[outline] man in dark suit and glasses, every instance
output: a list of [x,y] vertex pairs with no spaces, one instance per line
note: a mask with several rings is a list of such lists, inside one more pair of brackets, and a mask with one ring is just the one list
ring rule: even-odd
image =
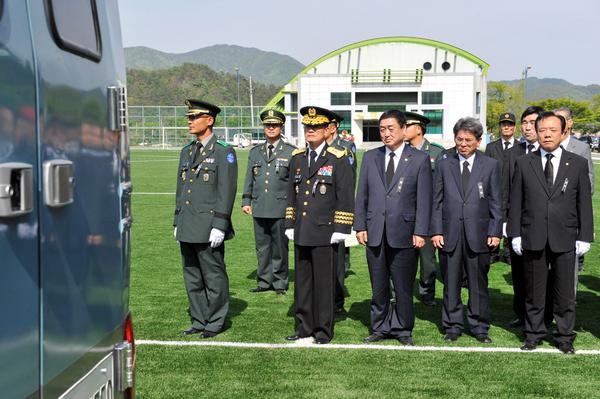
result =
[[567,354],[574,353],[575,295],[574,277],[575,256],[584,254],[589,250],[593,235],[593,216],[587,160],[565,150],[560,146],[566,123],[564,118],[551,112],[544,112],[537,119],[535,124],[541,149],[517,160],[512,185],[508,218],[508,236],[513,237],[512,244],[515,253],[523,255],[526,289],[524,343],[521,350],[534,350],[547,333],[544,317],[546,294],[550,264],[553,294],[554,312],[557,328],[554,339],[560,351]]
[[442,325],[445,331],[445,342],[455,342],[462,333],[463,327],[463,307],[461,299],[461,287],[463,279],[463,271],[466,271],[469,294],[467,317],[471,332],[480,343],[491,343],[488,333],[490,320],[488,285],[487,275],[489,270],[490,250],[499,245],[502,227],[500,163],[496,160],[476,152],[481,140],[483,128],[480,122],[474,118],[467,117],[459,120],[454,127],[456,155],[440,160],[437,164],[434,177],[432,214],[430,234],[433,245],[440,250],[440,264],[444,286],[444,292],[442,314]]
[[[372,289],[371,310],[371,326],[372,334],[365,338],[365,342],[376,342],[388,337],[397,338],[402,345],[413,345],[412,334],[415,319],[412,294],[414,281],[417,271],[418,249],[423,247],[430,223],[432,176],[429,155],[404,143],[404,136],[406,129],[406,117],[401,111],[391,110],[383,113],[379,121],[380,133],[384,146],[366,152],[363,157],[357,191],[354,229],[359,243],[365,245]],[[394,308],[390,306],[390,276],[393,282],[396,300]]]
[[530,106],[524,110],[521,116],[521,128],[524,140],[511,148],[506,154],[504,161],[503,174],[503,235],[508,238],[511,263],[511,271],[513,291],[513,310],[516,316],[508,325],[511,328],[521,327],[524,325],[525,305],[525,281],[522,256],[518,255],[513,251],[511,243],[511,238],[507,237],[506,230],[508,215],[508,210],[510,207],[510,195],[512,188],[512,179],[514,175],[516,163],[517,159],[529,153],[536,151],[539,146],[537,133],[535,129],[535,121],[540,114],[544,112],[543,108],[536,106]]

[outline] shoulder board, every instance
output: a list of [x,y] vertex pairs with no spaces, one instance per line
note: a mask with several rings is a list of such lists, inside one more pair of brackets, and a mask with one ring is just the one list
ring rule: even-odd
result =
[[249,149],[252,150],[259,148],[263,145],[265,144],[263,143],[259,143],[257,144],[256,144]]
[[295,149],[297,148],[293,145],[287,142],[283,141],[283,145],[287,146],[291,148]]
[[226,143],[227,142],[220,140],[215,141],[222,146],[225,147],[229,147],[230,145]]
[[332,154],[338,158],[340,158],[345,155],[346,155],[346,151],[344,150],[340,150],[332,147],[328,147],[326,151]]
[[441,145],[434,142],[430,142],[430,144],[431,146],[436,147],[442,150],[446,149]]
[[298,148],[296,149],[292,152],[292,154],[293,156],[304,153],[305,152],[305,148]]
[[188,144],[183,147],[183,149],[184,149],[192,145],[196,142],[196,140],[192,140],[192,141],[188,143]]

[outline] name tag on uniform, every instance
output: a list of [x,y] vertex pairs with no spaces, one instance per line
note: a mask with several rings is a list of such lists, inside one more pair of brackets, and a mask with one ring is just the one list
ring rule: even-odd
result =
[[317,175],[322,176],[332,176],[333,168],[332,164],[327,166],[324,166],[319,169],[317,173]]
[[479,197],[480,199],[484,199],[484,191],[482,182],[478,182],[477,184],[479,193]]
[[566,191],[568,184],[568,178],[565,178],[561,191],[564,193]]
[[203,162],[204,163],[210,164],[214,164],[215,162],[215,158],[205,158]]

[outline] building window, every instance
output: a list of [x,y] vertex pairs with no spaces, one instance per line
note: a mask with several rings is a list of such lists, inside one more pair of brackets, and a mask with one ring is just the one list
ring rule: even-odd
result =
[[101,41],[95,0],[48,0],[48,7],[51,30],[55,41],[60,48],[64,50],[95,61],[100,61],[101,57]]
[[406,109],[406,105],[402,104],[375,104],[373,105],[368,105],[368,112],[384,112],[390,110],[396,110],[403,111],[403,113]]
[[476,92],[476,114],[480,114],[481,112],[481,92]]
[[351,98],[352,94],[349,92],[332,92],[331,95],[331,105],[351,105]]
[[341,132],[346,129],[350,134],[351,132],[351,111],[347,110],[333,110],[336,114],[340,115],[343,119],[339,126],[338,131]]
[[291,110],[293,112],[297,112],[298,110],[298,97],[297,93],[292,93],[290,94]]
[[422,92],[422,104],[433,104],[437,105],[439,104],[443,104],[443,92],[439,91],[435,91],[437,92]]
[[423,112],[424,116],[428,118],[431,122],[427,126],[427,134],[443,134],[443,110],[424,110]]

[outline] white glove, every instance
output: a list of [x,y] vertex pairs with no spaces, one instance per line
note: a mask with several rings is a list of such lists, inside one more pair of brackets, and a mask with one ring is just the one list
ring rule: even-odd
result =
[[332,244],[337,244],[345,240],[347,236],[347,235],[342,233],[334,232],[331,237],[330,242]]
[[502,228],[502,233],[503,237],[508,237],[507,234],[507,223],[503,223]]
[[287,238],[291,241],[295,240],[294,239],[294,229],[290,228],[291,229],[286,229],[284,233]]
[[590,246],[591,246],[589,242],[580,241],[576,241],[575,251],[577,256],[581,256],[585,254],[590,250]]
[[224,232],[218,229],[214,228],[212,228],[209,238],[211,248],[215,248],[221,245],[223,242],[225,236]]
[[512,246],[513,250],[517,255],[522,256],[522,247],[521,238],[520,236],[518,237],[514,237],[512,240]]
[[175,226],[174,228],[173,235],[176,240],[177,231],[177,227]]

